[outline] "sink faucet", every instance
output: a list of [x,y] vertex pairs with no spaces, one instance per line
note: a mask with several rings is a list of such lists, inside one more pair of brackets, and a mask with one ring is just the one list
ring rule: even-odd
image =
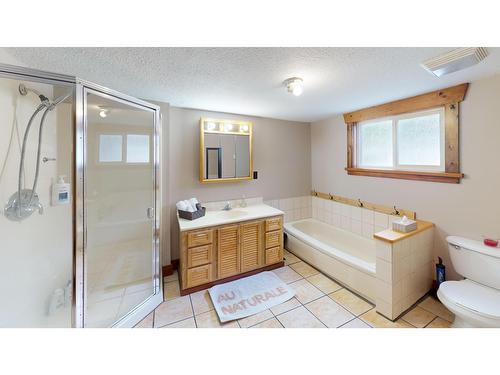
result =
[[232,209],[231,205],[229,201],[228,200],[222,210],[227,211],[231,210]]

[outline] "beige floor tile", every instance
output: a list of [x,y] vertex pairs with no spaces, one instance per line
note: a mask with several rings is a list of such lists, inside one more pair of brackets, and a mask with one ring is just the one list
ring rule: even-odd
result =
[[418,306],[434,314],[447,321],[452,322],[454,321],[454,314],[449,311],[441,302],[434,298],[429,296],[422,301]]
[[161,328],[196,328],[196,326],[194,318],[189,318],[163,327]]
[[326,326],[318,320],[312,313],[302,306],[297,308],[280,315],[276,317],[285,328],[323,328]]
[[375,309],[372,309],[360,316],[363,321],[373,327],[380,328],[414,328],[410,324],[400,319],[398,321],[394,322],[391,321],[375,311]]
[[178,298],[164,302],[157,307],[155,311],[154,324],[155,327],[159,327],[186,319],[193,316],[193,311],[191,306],[191,302],[189,296],[183,296]]
[[301,279],[304,278],[296,272],[294,270],[287,266],[273,270],[272,272],[273,272],[284,282],[288,284]]
[[170,282],[164,283],[164,300],[166,301],[174,299],[180,297],[180,286],[178,281],[174,281]]
[[305,279],[300,280],[288,285],[293,288],[295,292],[295,298],[303,304],[310,302],[324,295],[324,293],[319,290]]
[[240,327],[237,321],[233,321],[222,324],[220,322],[217,314],[215,310],[212,310],[195,316],[196,324],[198,328],[240,328]]
[[373,328],[371,327],[360,319],[356,318],[338,328]]
[[172,275],[166,276],[164,278],[164,282],[178,281],[178,271],[176,270],[174,270]]
[[306,278],[308,277],[319,273],[320,272],[308,264],[302,261],[289,265],[290,269],[291,268],[302,276]]
[[153,328],[154,314],[154,312],[152,312],[148,315],[133,328]]
[[275,318],[272,318],[265,321],[251,327],[249,328],[283,328],[283,327],[279,321]]
[[288,265],[296,263],[301,261],[301,259],[296,256],[288,251],[286,249],[284,252],[284,257],[285,265]]
[[307,280],[324,293],[327,294],[331,293],[338,290],[342,288],[341,286],[326,276],[320,273],[317,274],[309,277],[308,276]]
[[346,289],[341,289],[333,293],[329,294],[329,297],[344,307],[354,315],[358,316],[366,312],[374,307],[374,306],[364,300],[353,293]]
[[210,296],[208,290],[203,290],[198,292],[190,294],[190,296],[192,303],[195,316],[214,309],[214,307]]
[[250,327],[267,320],[273,317],[273,313],[268,309],[258,313],[238,320],[239,325],[243,328],[247,328]]
[[356,317],[327,296],[323,297],[305,305],[306,308],[325,325],[330,328],[336,328],[342,325]]
[[301,304],[294,296],[293,298],[285,302],[273,307],[270,309],[274,315],[278,315],[288,311],[297,307],[301,306]]
[[433,320],[436,316],[433,314],[417,306],[416,306],[404,315],[403,314],[402,319],[414,326],[418,328],[423,328]]
[[439,317],[436,317],[435,319],[428,324],[425,328],[450,328],[452,323]]

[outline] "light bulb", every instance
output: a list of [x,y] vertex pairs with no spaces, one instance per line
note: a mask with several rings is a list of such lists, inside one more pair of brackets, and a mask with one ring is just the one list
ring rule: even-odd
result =
[[288,79],[283,82],[289,92],[293,94],[295,96],[300,96],[303,92],[303,81],[301,78],[297,77],[293,77]]
[[226,123],[224,128],[226,132],[228,132],[232,130],[233,126],[232,124],[228,123],[227,125]]
[[213,122],[208,122],[207,125],[207,130],[211,130],[210,131],[215,129],[216,128],[216,124]]
[[303,88],[301,84],[295,84],[292,89],[292,94],[295,96],[300,96],[303,92]]
[[243,132],[247,132],[248,130],[248,125],[242,125],[241,127],[241,131]]

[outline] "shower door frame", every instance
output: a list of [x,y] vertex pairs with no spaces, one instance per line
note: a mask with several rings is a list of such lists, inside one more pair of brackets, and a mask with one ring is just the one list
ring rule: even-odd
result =
[[160,158],[161,116],[159,106],[77,77],[7,64],[0,63],[0,78],[24,80],[47,84],[68,86],[72,88],[74,93],[72,122],[73,132],[73,150],[72,193],[73,245],[72,249],[73,263],[72,327],[83,328],[85,323],[85,283],[86,229],[86,221],[84,201],[85,195],[86,141],[86,90],[92,90],[99,94],[124,103],[146,108],[154,111],[153,138],[154,157],[153,163],[154,223],[152,227],[153,240],[152,247],[153,294],[118,321],[114,323],[112,327],[131,327],[136,324],[163,301],[163,290],[160,243],[160,230],[161,208],[160,187],[161,175],[159,163]]
[[163,301],[163,286],[161,280],[161,259],[159,239],[160,229],[160,171],[159,167],[160,115],[160,107],[150,103],[91,82],[77,79],[76,88],[76,118],[75,147],[76,163],[75,167],[76,175],[75,179],[77,208],[76,223],[77,242],[76,242],[77,254],[76,258],[77,268],[82,273],[76,277],[83,282],[77,285],[77,294],[80,298],[76,300],[76,327],[85,327],[86,288],[84,284],[85,278],[85,264],[87,233],[86,214],[84,204],[85,199],[86,183],[85,175],[87,162],[86,147],[88,143],[87,134],[87,93],[89,93],[124,104],[153,111],[154,115],[153,134],[153,174],[154,212],[154,223],[151,229],[153,241],[152,246],[153,253],[152,257],[153,283],[153,294],[112,325],[112,327],[132,327],[140,321]]

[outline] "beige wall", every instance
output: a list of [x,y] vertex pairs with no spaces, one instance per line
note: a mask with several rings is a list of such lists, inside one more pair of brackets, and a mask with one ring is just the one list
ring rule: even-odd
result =
[[[301,196],[309,194],[311,183],[310,164],[310,124],[304,123],[190,109],[185,109],[170,107],[169,142],[170,150],[168,167],[170,194],[172,247],[171,252],[172,259],[178,259],[178,234],[176,218],[175,203],[181,199],[196,197],[201,201],[216,201],[228,199],[237,199],[244,195],[248,197],[262,196],[266,200]],[[199,121],[201,117],[248,120],[253,122],[253,167],[258,173],[258,179],[233,183],[199,184]]]
[[312,174],[312,188],[316,190],[391,206],[394,205],[416,211],[419,218],[434,222],[437,228],[434,247],[435,255],[443,257],[450,278],[460,277],[452,270],[445,239],[447,235],[457,235],[481,240],[482,235],[500,238],[500,202],[497,196],[500,191],[500,107],[498,99],[500,90],[500,75],[471,83],[466,98],[460,108],[460,146],[461,168],[466,178],[459,184],[436,183],[355,176],[348,176],[344,169],[346,165],[346,127],[341,116],[336,116],[311,124]]

